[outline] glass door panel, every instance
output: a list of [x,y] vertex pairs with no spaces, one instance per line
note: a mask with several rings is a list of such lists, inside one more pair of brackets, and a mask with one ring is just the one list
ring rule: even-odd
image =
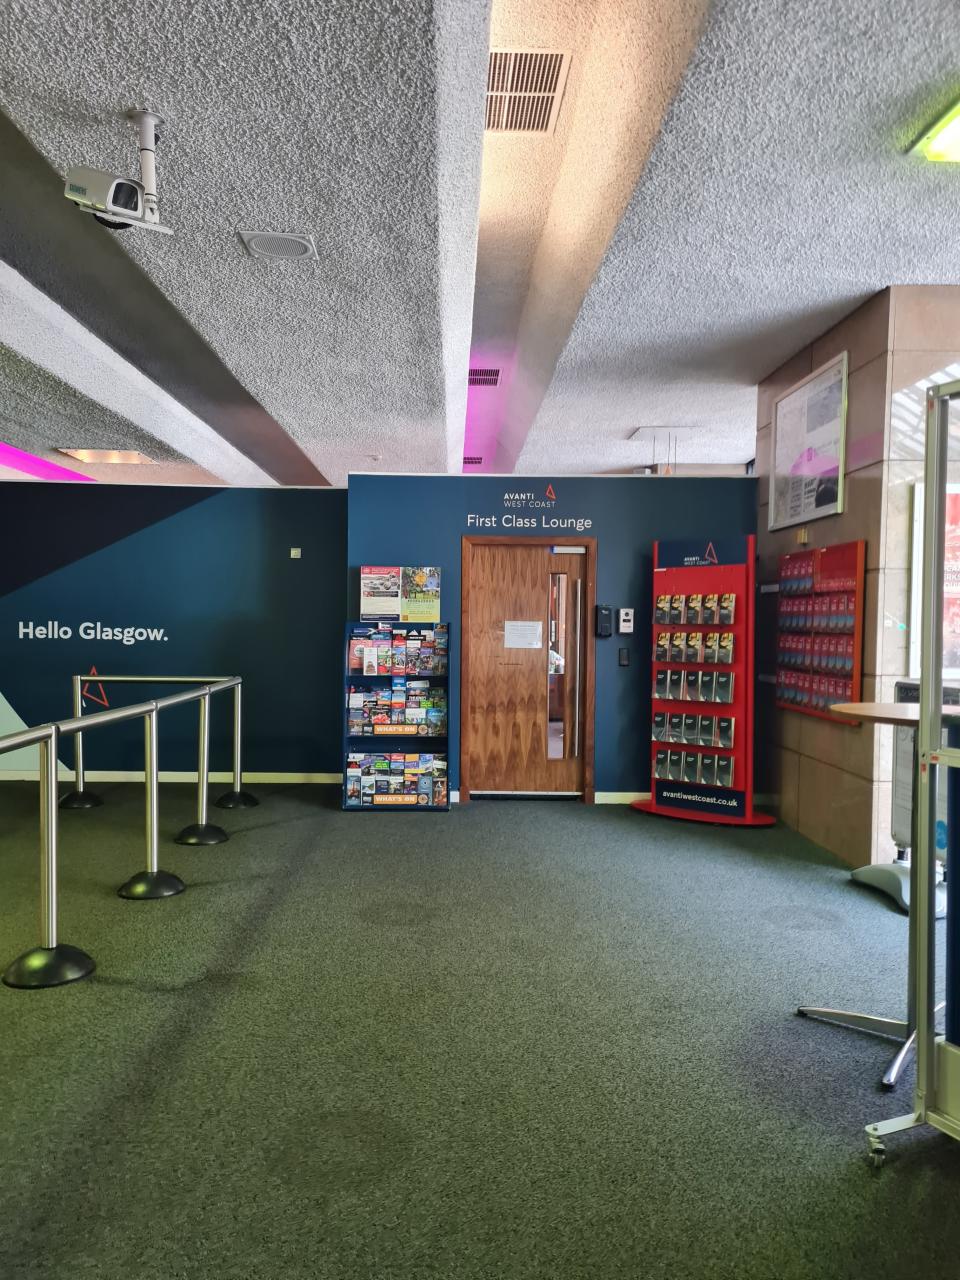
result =
[[579,576],[572,578],[567,573],[551,572],[549,576],[548,617],[548,720],[547,759],[577,759],[580,753],[582,610],[582,583]]

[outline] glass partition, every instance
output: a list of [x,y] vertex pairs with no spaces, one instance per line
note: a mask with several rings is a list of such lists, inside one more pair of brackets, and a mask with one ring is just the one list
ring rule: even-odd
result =
[[565,757],[570,735],[567,713],[568,700],[567,693],[567,573],[551,572],[549,576],[548,620],[548,720],[547,755],[549,759],[561,759]]

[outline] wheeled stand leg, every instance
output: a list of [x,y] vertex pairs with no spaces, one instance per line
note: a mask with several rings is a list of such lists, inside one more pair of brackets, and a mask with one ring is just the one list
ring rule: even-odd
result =
[[848,1011],[806,1006],[801,1006],[796,1010],[799,1016],[813,1018],[897,1039],[905,1038],[911,1032],[907,1022]]
[[[797,1009],[798,1016],[813,1018],[891,1038],[905,1041],[892,1060],[881,1080],[881,1087],[887,1090],[893,1089],[896,1085],[904,1067],[914,1054],[916,1033],[913,1027],[906,1021],[890,1019],[848,1011],[806,1006],[802,1006]],[[945,1006],[938,1004],[933,1012],[938,1013]]]
[[874,1168],[881,1168],[886,1158],[886,1147],[884,1139],[890,1134],[905,1131],[922,1123],[920,1117],[915,1112],[883,1121],[867,1125],[865,1129],[868,1138],[869,1156]]

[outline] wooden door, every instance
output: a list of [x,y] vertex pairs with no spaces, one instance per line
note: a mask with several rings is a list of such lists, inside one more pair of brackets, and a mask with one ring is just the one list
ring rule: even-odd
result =
[[489,538],[463,539],[463,615],[461,717],[461,801],[476,793],[578,794],[593,802],[593,645],[588,620],[592,616],[594,540],[575,543],[578,552],[565,552],[556,540]]

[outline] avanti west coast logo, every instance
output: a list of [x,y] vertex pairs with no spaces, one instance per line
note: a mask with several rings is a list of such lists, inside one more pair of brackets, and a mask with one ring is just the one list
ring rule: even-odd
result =
[[[116,642],[128,646],[146,642],[165,642],[170,640],[165,628],[128,625],[108,625],[98,621],[82,621],[76,629],[76,634],[80,639]],[[74,637],[75,632],[73,627],[58,620],[48,620],[41,622],[30,620],[18,620],[18,639],[29,641],[67,641]]]
[[549,482],[542,496],[533,491],[505,491],[503,497],[503,504],[505,509],[551,509],[556,505],[557,497],[553,484]]
[[[594,526],[591,517],[545,514],[558,504],[558,496],[552,483],[547,483],[542,495],[535,491],[507,490],[503,492],[504,514],[492,514],[467,512],[465,522],[468,530],[478,529],[533,530],[551,531],[568,530],[580,533],[589,530]],[[525,509],[530,514],[518,514]]]
[[719,559],[712,540],[706,544],[704,551],[685,555],[683,559],[683,565],[686,567],[692,567],[712,565],[719,565]]

